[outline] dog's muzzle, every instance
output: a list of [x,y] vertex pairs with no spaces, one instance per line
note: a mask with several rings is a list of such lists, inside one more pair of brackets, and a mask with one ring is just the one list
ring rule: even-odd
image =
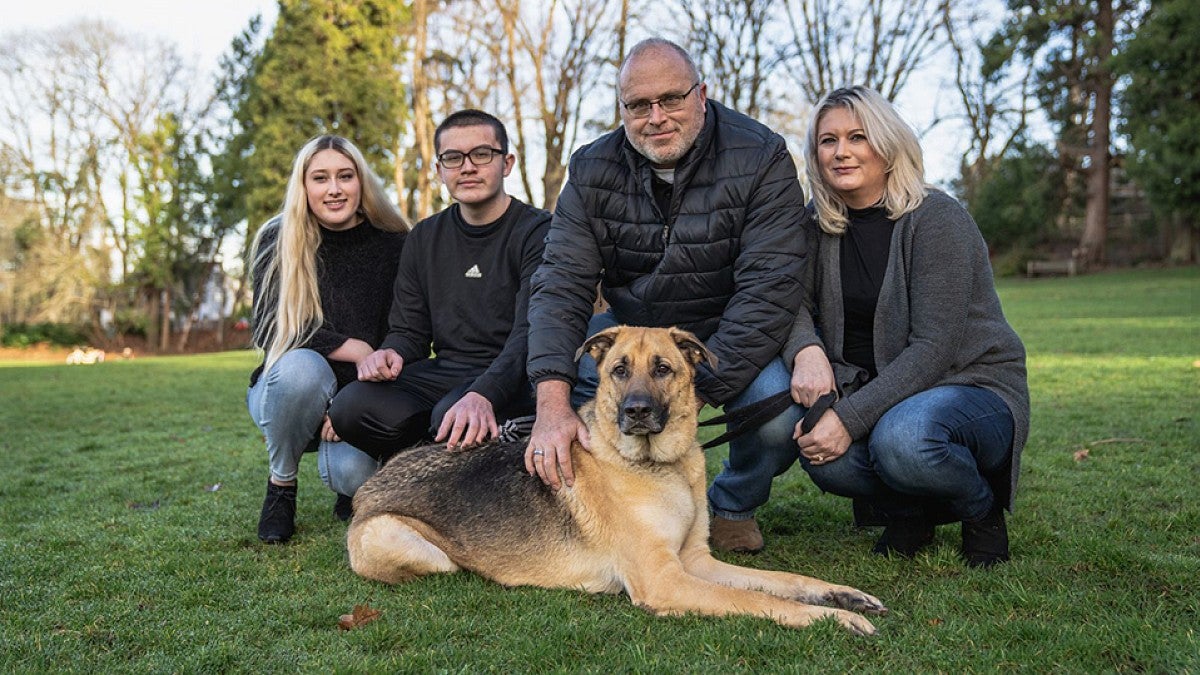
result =
[[660,433],[664,427],[669,416],[669,407],[660,403],[650,396],[643,394],[630,394],[622,400],[618,413],[618,425],[621,433],[628,435],[646,435]]

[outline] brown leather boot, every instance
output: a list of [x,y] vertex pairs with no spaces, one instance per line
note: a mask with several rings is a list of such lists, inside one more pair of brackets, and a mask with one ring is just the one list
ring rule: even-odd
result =
[[710,523],[710,547],[723,552],[759,553],[764,547],[764,540],[760,530],[754,518],[739,520],[734,520],[713,516]]

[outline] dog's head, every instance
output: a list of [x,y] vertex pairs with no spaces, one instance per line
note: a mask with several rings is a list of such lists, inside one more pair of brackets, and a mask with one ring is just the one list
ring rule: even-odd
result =
[[615,414],[617,427],[621,434],[628,436],[646,436],[661,433],[674,414],[690,420],[693,427],[697,408],[693,382],[696,365],[702,362],[715,366],[715,359],[701,341],[689,332],[674,328],[645,328],[619,326],[599,332],[584,343],[578,354],[588,353],[595,359],[600,380],[596,397],[598,414]]

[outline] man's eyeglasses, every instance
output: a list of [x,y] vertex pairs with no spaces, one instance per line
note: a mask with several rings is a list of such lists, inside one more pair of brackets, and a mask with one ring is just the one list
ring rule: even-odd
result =
[[448,151],[436,156],[442,168],[454,169],[459,168],[464,164],[465,159],[469,157],[473,165],[477,167],[490,164],[495,155],[504,155],[505,151],[487,146],[479,146],[466,153],[458,151]]
[[699,86],[701,82],[697,82],[683,94],[668,94],[656,99],[643,99],[630,102],[621,102],[631,117],[640,118],[648,117],[651,113],[652,107],[656,104],[665,112],[673,112],[679,110],[683,105],[685,99]]

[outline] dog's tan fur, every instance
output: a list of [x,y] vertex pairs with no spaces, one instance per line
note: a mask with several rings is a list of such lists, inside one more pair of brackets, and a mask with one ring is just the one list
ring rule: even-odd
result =
[[745,568],[717,561],[709,552],[705,460],[696,442],[697,404],[693,388],[694,364],[711,357],[697,338],[681,330],[617,327],[597,334],[583,346],[599,364],[600,382],[596,398],[580,411],[592,437],[590,453],[577,444],[572,450],[575,484],[553,492],[523,471],[523,444],[499,444],[463,453],[448,453],[438,445],[402,452],[361,488],[354,501],[355,515],[347,534],[351,566],[360,575],[392,584],[422,574],[469,569],[507,586],[527,585],[601,592],[626,592],[634,603],[656,614],[758,615],[795,628],[830,617],[857,634],[875,633],[872,623],[848,609],[878,614],[887,612],[880,600],[855,589],[789,573]]

